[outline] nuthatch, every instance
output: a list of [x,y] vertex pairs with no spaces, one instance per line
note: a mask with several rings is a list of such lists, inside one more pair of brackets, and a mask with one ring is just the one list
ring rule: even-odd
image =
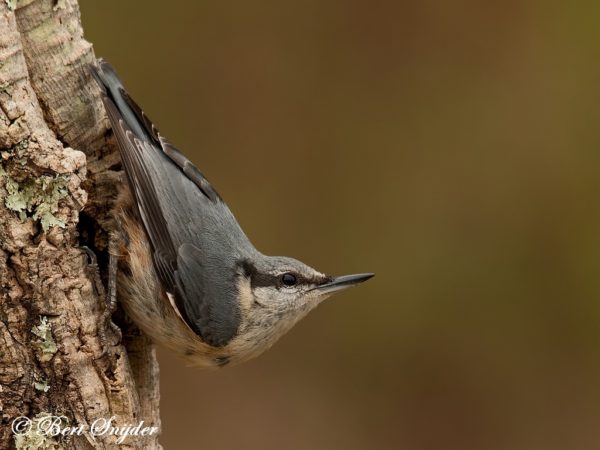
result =
[[[91,69],[102,90],[102,99],[119,146],[123,166],[128,180],[115,204],[114,213],[118,230],[114,233],[109,264],[109,298],[118,297],[126,312],[141,329],[155,341],[184,356],[194,365],[208,367],[242,362],[258,355],[271,346],[297,322],[332,293],[364,281],[374,276],[369,273],[336,277],[327,276],[293,258],[265,256],[254,248],[217,192],[197,168],[160,134],[149,119],[127,93],[111,65],[101,59]],[[117,264],[116,253],[121,257]]]

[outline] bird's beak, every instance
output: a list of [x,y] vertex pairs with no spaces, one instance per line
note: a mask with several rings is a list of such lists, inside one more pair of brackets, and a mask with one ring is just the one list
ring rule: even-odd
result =
[[339,290],[345,289],[352,286],[363,282],[373,277],[375,273],[364,273],[362,274],[358,274],[348,275],[336,277],[334,279],[314,288],[320,295],[326,294],[330,294]]

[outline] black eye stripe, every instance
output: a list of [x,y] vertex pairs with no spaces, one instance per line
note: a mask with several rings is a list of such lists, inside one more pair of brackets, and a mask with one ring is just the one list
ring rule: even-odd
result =
[[[260,273],[251,261],[246,259],[238,261],[241,274],[250,279],[252,288],[261,287],[287,287],[295,285],[304,285],[319,284],[327,280],[320,278],[314,280],[308,279],[301,275],[295,272],[287,272],[276,275],[265,273]],[[284,284],[282,276],[289,274],[295,277],[295,283],[288,285]]]
[[248,260],[243,260],[239,262],[239,263],[243,271],[244,275],[250,279],[251,284],[252,288],[261,287],[265,287],[277,285],[278,281],[278,277],[273,276],[269,274],[264,274],[259,272],[253,264]]

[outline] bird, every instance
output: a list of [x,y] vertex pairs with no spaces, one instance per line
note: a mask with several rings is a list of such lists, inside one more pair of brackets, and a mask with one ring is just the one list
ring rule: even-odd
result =
[[112,211],[116,229],[110,233],[108,299],[113,306],[116,299],[136,325],[155,342],[181,356],[192,366],[211,368],[241,363],[257,356],[269,348],[301,319],[333,293],[368,280],[374,273],[363,273],[336,277],[322,273],[291,257],[264,255],[254,247],[221,197],[196,166],[163,136],[127,92],[113,67],[102,58],[90,64],[90,70],[100,89],[100,95],[117,142],[126,179],[120,189]]

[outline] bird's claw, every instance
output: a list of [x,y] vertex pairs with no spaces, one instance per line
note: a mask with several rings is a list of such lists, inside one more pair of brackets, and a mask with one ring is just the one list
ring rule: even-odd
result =
[[[122,333],[118,326],[112,320],[112,315],[116,309],[116,276],[116,260],[111,256],[109,263],[109,273],[108,294],[106,291],[102,282],[96,254],[87,246],[82,246],[81,249],[85,251],[89,259],[88,267],[91,273],[95,289],[98,296],[104,300],[104,310],[101,316],[97,331],[100,342],[101,352],[97,359],[99,359],[111,353],[109,349],[120,344],[122,337]],[[110,344],[107,331],[110,330],[116,337],[116,343]]]

